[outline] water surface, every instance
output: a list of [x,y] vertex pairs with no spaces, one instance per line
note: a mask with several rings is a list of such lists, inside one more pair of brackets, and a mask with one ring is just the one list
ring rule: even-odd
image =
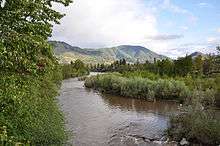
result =
[[61,94],[58,98],[60,102],[62,110],[64,111],[66,119],[66,125],[72,136],[69,141],[69,145],[80,146],[123,146],[136,145],[140,146],[145,145],[154,145],[142,140],[142,138],[155,139],[159,139],[163,136],[164,132],[168,125],[169,121],[169,116],[177,110],[177,104],[173,102],[158,101],[156,102],[148,102],[144,100],[127,98],[120,97],[116,96],[106,95],[101,94],[93,90],[87,89],[84,86],[84,82],[76,79],[69,79],[63,81],[61,90]]

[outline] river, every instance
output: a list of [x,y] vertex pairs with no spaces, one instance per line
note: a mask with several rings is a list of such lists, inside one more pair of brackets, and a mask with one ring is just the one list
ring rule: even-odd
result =
[[159,140],[163,135],[165,130],[169,124],[169,116],[177,111],[177,103],[173,102],[166,101],[148,102],[144,100],[127,98],[109,95],[105,95],[101,94],[96,91],[89,89],[84,88],[84,81],[79,81],[75,78],[73,79],[64,80],[61,88],[61,92],[58,98],[60,104],[63,112],[64,112],[66,120],[66,127],[70,134],[70,140],[68,141],[68,145],[81,146],[133,146],[156,145],[148,141],[148,139],[155,140]]

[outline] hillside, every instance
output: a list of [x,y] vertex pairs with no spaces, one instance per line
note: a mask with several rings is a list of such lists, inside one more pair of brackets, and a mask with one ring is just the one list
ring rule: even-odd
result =
[[89,48],[91,49],[86,49],[74,46],[72,46],[64,42],[54,41],[50,41],[50,45],[51,43],[54,47],[54,49],[55,55],[59,58],[61,63],[67,63],[71,61],[72,60],[73,61],[77,59],[81,59],[83,61],[87,63],[110,63],[116,60],[122,59],[126,59],[127,62],[134,63],[138,61],[140,62],[144,62],[147,60],[151,62],[153,62],[153,61],[155,57],[158,61],[159,60],[167,58],[167,57],[160,55],[144,47],[140,46],[123,45],[109,48],[103,48],[95,49]]

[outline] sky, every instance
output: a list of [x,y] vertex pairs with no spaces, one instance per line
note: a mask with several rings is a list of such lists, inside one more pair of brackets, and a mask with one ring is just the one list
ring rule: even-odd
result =
[[121,45],[136,45],[143,46],[157,53],[173,58],[175,58],[198,51],[205,53],[214,53],[217,45],[220,45],[220,0],[75,0],[68,8],[54,3],[54,9],[67,15],[61,20],[61,25],[55,25],[53,29],[51,40],[64,41],[74,46],[78,46],[84,48],[92,48],[111,47]]

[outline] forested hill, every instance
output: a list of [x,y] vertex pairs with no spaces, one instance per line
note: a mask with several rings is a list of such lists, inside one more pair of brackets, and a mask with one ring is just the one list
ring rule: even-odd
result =
[[168,58],[168,57],[161,55],[158,54],[144,47],[140,46],[123,45],[109,48],[104,48],[94,49],[92,48],[88,49],[72,46],[64,42],[54,41],[50,41],[49,43],[53,45],[55,53],[59,58],[62,63],[66,63],[71,61],[72,60],[80,59],[85,62],[88,63],[111,63],[114,61],[119,60],[124,58],[127,62],[134,63],[138,61],[141,63],[146,62],[146,61],[153,62],[155,57],[158,60],[160,60]]

